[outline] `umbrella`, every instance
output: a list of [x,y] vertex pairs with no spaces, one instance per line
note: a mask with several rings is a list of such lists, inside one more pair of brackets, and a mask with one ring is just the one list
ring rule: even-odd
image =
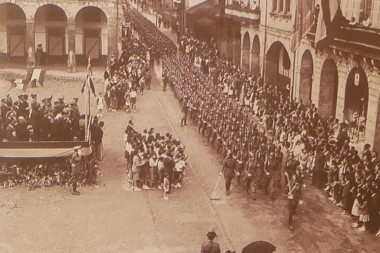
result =
[[275,251],[276,251],[276,247],[270,243],[265,241],[257,241],[249,244],[243,248],[242,253],[271,253]]

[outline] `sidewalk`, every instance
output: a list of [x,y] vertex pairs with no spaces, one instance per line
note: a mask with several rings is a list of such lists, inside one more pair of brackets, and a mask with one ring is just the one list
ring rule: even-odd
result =
[[[51,65],[49,66],[42,66],[41,68],[46,70],[46,74],[45,79],[47,81],[66,81],[73,82],[84,81],[87,73],[86,66],[81,66],[77,67],[77,72],[71,73],[67,72],[66,66],[62,65]],[[0,66],[0,80],[4,80],[25,78],[27,72],[25,64],[8,64],[5,66]],[[103,74],[106,67],[100,66],[94,66],[93,69],[93,74],[92,79],[97,82],[103,81]]]

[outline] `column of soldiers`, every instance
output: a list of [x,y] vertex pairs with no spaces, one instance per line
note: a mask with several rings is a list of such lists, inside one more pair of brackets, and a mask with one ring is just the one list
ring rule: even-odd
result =
[[261,189],[273,199],[275,198],[275,192],[276,186],[279,186],[281,181],[281,172],[283,156],[281,149],[273,144],[273,139],[267,137],[264,131],[258,127],[248,110],[242,105],[238,104],[235,100],[223,95],[219,89],[205,89],[204,84],[209,82],[203,74],[197,68],[193,68],[184,58],[165,57],[164,60],[164,71],[170,78],[169,82],[178,97],[182,103],[187,105],[190,117],[198,126],[198,131],[210,144],[220,154],[225,158],[223,172],[226,178],[226,195],[231,194],[230,187],[231,179],[236,178],[237,183],[244,185],[246,193],[254,199],[256,199],[256,190]]

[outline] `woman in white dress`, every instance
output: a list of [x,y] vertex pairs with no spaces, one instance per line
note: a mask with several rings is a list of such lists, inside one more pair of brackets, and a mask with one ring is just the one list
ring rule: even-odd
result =
[[98,115],[96,116],[101,117],[103,116],[102,112],[103,114],[104,106],[104,98],[102,94],[103,93],[99,93],[99,95],[96,100],[97,103]]

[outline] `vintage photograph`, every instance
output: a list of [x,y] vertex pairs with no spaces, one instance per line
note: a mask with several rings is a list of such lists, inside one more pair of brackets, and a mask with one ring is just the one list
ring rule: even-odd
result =
[[309,253],[380,253],[380,108],[380,0],[49,0],[0,0],[0,253]]

